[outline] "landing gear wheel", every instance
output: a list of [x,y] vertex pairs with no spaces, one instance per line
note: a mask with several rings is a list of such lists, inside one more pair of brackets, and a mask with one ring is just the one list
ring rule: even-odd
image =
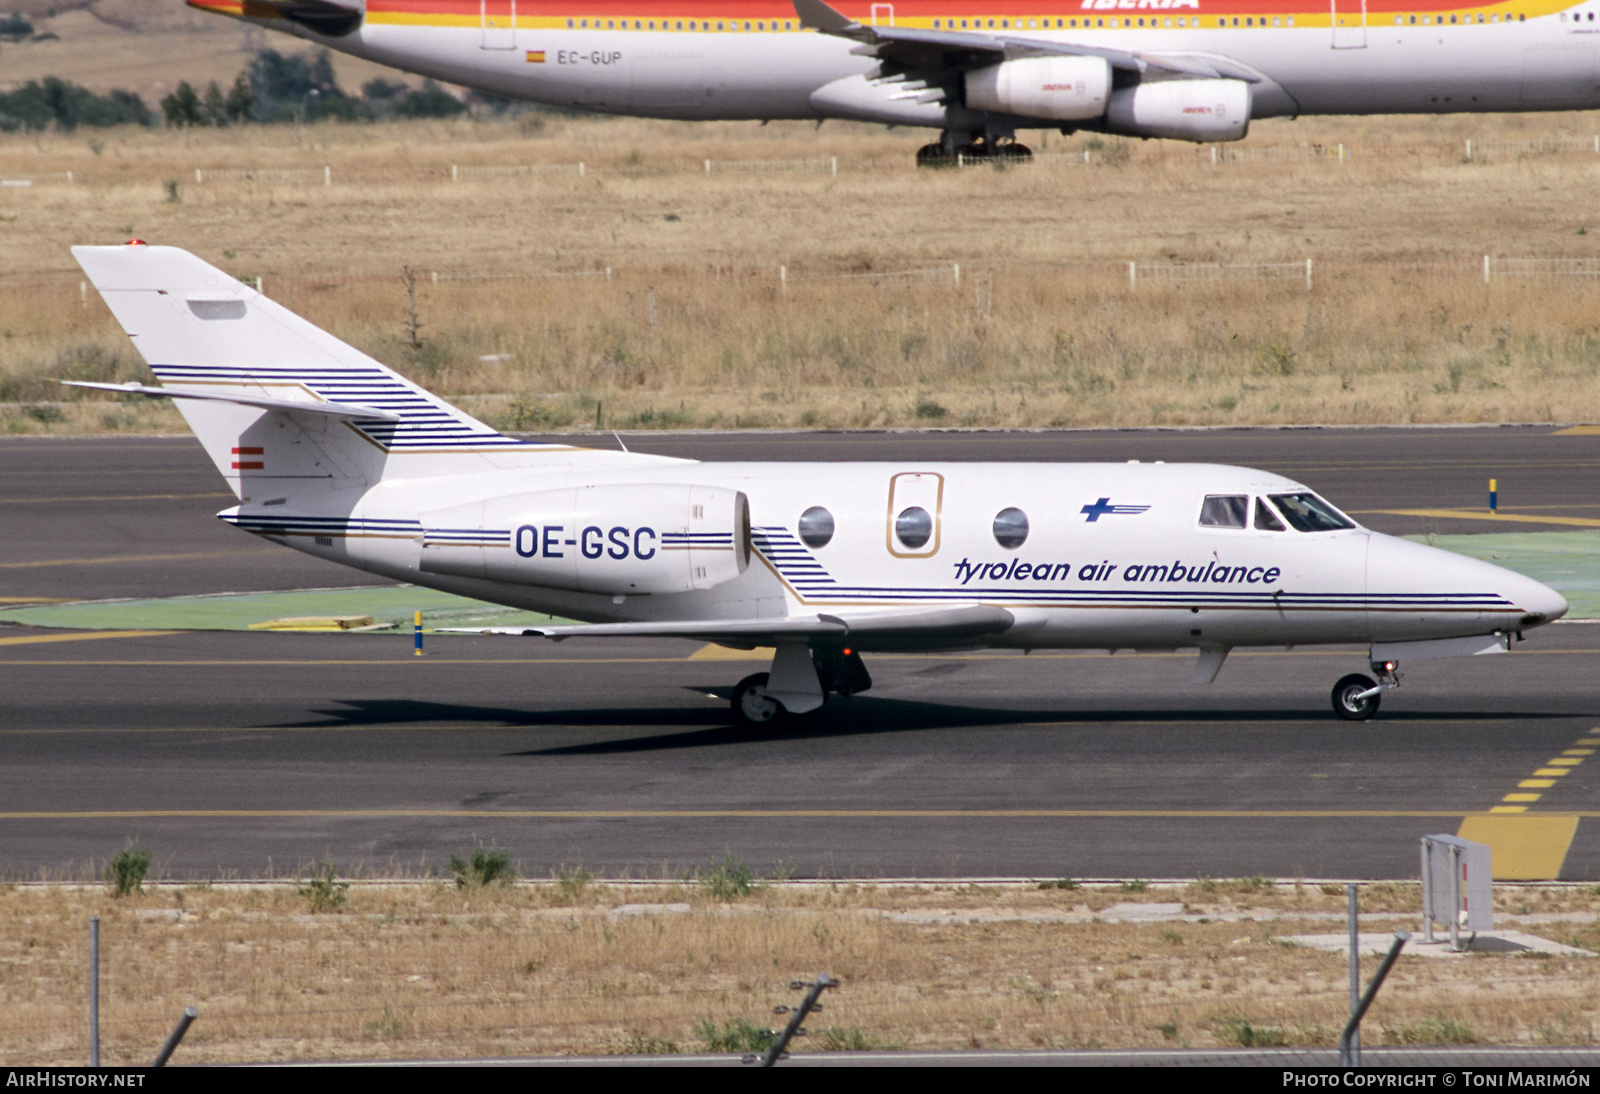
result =
[[952,164],[952,158],[946,154],[942,145],[937,142],[919,147],[916,154],[916,163],[918,167],[943,167]]
[[785,712],[783,704],[767,696],[766,688],[769,677],[769,673],[757,673],[743,679],[736,685],[731,698],[731,705],[734,715],[742,724],[756,726],[768,724],[781,717]]
[[1033,154],[1029,147],[1014,141],[996,144],[991,154],[997,160],[1025,161],[1031,159]]
[[1340,679],[1333,688],[1331,697],[1334,710],[1342,719],[1356,721],[1368,720],[1373,717],[1379,708],[1381,696],[1376,694],[1364,699],[1356,699],[1358,695],[1377,686],[1375,681],[1363,674],[1350,674]]

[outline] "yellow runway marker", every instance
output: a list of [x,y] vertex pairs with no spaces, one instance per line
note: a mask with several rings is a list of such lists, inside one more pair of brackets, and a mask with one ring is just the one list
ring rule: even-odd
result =
[[1519,515],[1503,512],[1497,514],[1480,510],[1436,509],[1383,509],[1364,512],[1409,516],[1488,521],[1500,523],[1525,523],[1546,524],[1570,527],[1600,527],[1600,519],[1591,518],[1546,516],[1533,514]]
[[209,498],[234,498],[233,493],[225,492],[216,492],[176,494],[156,494],[89,496],[59,496],[28,498],[0,498],[0,504],[24,504],[66,502],[70,503],[85,502],[135,501],[154,500],[179,500]]
[[760,647],[750,650],[739,650],[708,643],[687,658],[692,661],[771,661],[775,655],[775,650],[770,647]]
[[1556,785],[1554,779],[1542,778],[1532,778],[1522,780],[1517,784],[1519,788],[1526,789],[1547,789]]
[[[131,638],[173,634],[178,632],[163,630],[124,630],[120,631],[76,632],[64,634],[34,635],[0,638],[0,646],[7,646],[106,639]],[[15,663],[0,661],[0,664]]]
[[1546,778],[1564,776],[1569,772],[1570,768],[1553,768],[1541,767],[1533,772],[1533,776]]
[[0,812],[0,820],[199,818],[231,819],[288,818],[376,819],[425,817],[572,820],[613,819],[805,819],[809,818],[878,819],[1366,819],[1449,818],[1463,816],[1459,811],[1421,810],[1373,810],[1237,811],[1215,810],[1067,810],[1045,809],[987,810],[800,809],[772,810],[687,809],[681,810],[545,810],[374,809],[368,810],[176,810]]
[[1579,815],[1524,814],[1519,816],[1470,816],[1464,819],[1457,833],[1458,837],[1489,845],[1493,849],[1492,874],[1496,880],[1550,880],[1558,877],[1578,826]]
[[165,561],[185,561],[218,558],[233,558],[256,554],[277,553],[277,548],[246,548],[238,550],[207,552],[156,554],[91,558],[60,559],[26,562],[0,563],[0,569],[36,568],[58,566],[112,564]]

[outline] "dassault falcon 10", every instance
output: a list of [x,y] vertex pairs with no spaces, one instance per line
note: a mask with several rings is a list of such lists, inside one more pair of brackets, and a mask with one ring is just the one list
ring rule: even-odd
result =
[[240,501],[219,517],[264,539],[400,581],[587,622],[517,630],[532,637],[683,637],[744,649],[774,647],[770,671],[741,680],[731,697],[735,716],[752,724],[818,709],[830,693],[859,694],[872,684],[862,653],[985,648],[1196,649],[1195,682],[1210,683],[1232,647],[1362,643],[1376,678],[1350,673],[1332,687],[1333,709],[1349,720],[1371,717],[1403,661],[1508,651],[1514,636],[1564,615],[1567,602],[1547,586],[1499,567],[1362,528],[1303,484],[1260,470],[1204,464],[710,463],[525,440],[500,434],[188,252],[135,244],[72,251],[162,386],[83,383],[79,386],[174,400]]
[[918,158],[1029,154],[1014,138],[1018,128],[1055,128],[1204,142],[1240,140],[1253,118],[1303,115],[1578,110],[1600,107],[1596,78],[1597,0],[1065,0],[1004,3],[994,0],[776,0],[187,0],[192,6],[272,28],[372,61],[516,99],[608,113],[692,120],[849,119],[940,130]]

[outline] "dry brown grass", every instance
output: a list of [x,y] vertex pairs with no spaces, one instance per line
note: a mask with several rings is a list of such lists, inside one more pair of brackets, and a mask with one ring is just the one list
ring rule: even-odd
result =
[[[1580,194],[1592,190],[1600,156],[1536,154],[1462,163],[1458,139],[1531,139],[1593,127],[1580,115],[1261,122],[1246,148],[1348,143],[1364,153],[1348,161],[1244,162],[1211,168],[1207,150],[1152,143],[1101,141],[1100,166],[928,172],[910,166],[918,135],[863,126],[684,124],[531,115],[508,121],[0,137],[0,178],[72,171],[79,183],[0,189],[0,405],[7,431],[180,429],[170,409],[81,403],[52,383],[59,376],[128,379],[140,374],[133,352],[96,299],[83,306],[68,245],[138,237],[185,246],[242,276],[263,276],[268,295],[508,429],[604,425],[608,427],[978,425],[1038,426],[1600,419],[1600,286],[1586,277],[1481,282],[1481,255],[1592,257],[1596,249]],[[1298,262],[1316,260],[1313,291],[1301,279],[1129,287],[1125,264]],[[195,167],[312,168],[333,167],[335,186],[193,182]],[[841,173],[703,174],[702,160],[773,160],[838,154]],[[450,164],[577,163],[588,174],[450,183]],[[405,344],[400,269],[418,269],[422,348]],[[955,266],[962,283],[839,275]],[[1048,151],[1086,146],[1056,136]],[[613,269],[613,277],[548,277]]]
[[[150,1056],[185,1004],[201,1013],[179,1056],[185,1062],[705,1050],[696,1023],[772,1025],[773,1006],[797,1001],[788,980],[825,970],[841,980],[801,1051],[837,1045],[919,1048],[1331,1044],[1346,1012],[1348,984],[1343,956],[1275,944],[1278,935],[1340,930],[1342,890],[1244,880],[1130,893],[1117,887],[773,885],[730,903],[716,903],[702,885],[523,885],[507,890],[460,890],[442,883],[355,884],[343,909],[314,915],[293,886],[161,886],[119,901],[97,886],[15,886],[0,890],[0,1065],[72,1063],[85,1056],[87,917],[102,917],[104,1046],[108,1063],[134,1063]],[[1480,957],[1454,960],[1402,959],[1366,1023],[1366,1043],[1592,1044],[1600,1000],[1589,959]],[[1499,914],[1566,912],[1568,920],[1528,929],[1580,945],[1600,942],[1599,901],[1591,890],[1501,886]],[[1126,901],[1183,901],[1199,922],[1136,924],[1102,922],[1109,906]],[[1367,886],[1364,909],[1395,913],[1391,927],[1414,926],[1415,885]],[[681,912],[621,907],[677,902],[689,905]]]

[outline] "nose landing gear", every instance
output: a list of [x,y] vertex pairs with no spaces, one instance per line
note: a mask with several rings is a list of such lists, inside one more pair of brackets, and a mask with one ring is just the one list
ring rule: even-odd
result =
[[1377,681],[1363,674],[1350,674],[1340,679],[1333,687],[1331,698],[1335,713],[1344,720],[1362,721],[1371,719],[1378,710],[1382,694],[1399,686],[1396,662],[1372,662],[1371,669],[1378,677]]

